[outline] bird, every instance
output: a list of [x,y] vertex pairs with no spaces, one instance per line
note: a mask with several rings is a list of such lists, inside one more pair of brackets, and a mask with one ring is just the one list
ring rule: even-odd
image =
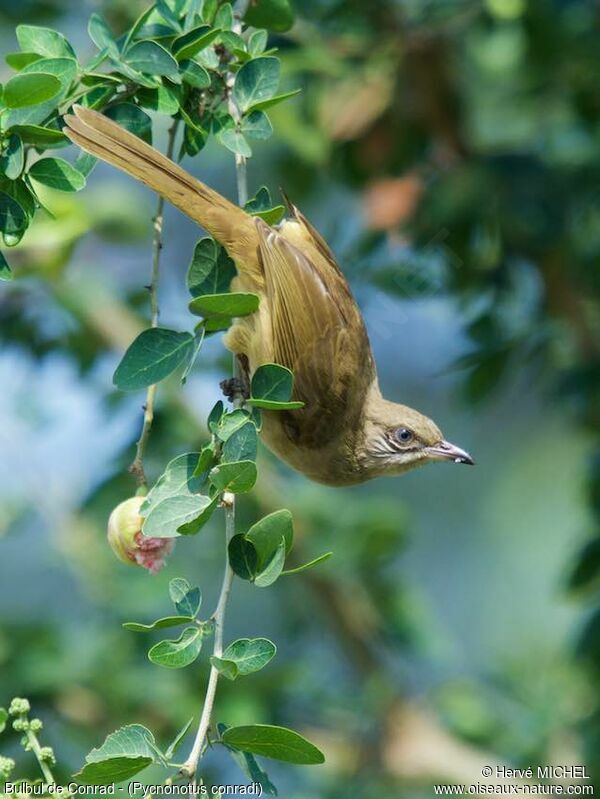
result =
[[124,171],[167,199],[220,243],[236,265],[236,276],[232,279],[231,290],[256,293],[261,299],[256,313],[234,320],[223,341],[235,355],[247,380],[259,366],[272,362],[292,370],[294,377],[293,399],[305,403],[301,409],[263,412],[262,439],[269,449],[285,463],[315,482],[333,486],[355,485],[377,477],[398,475],[436,460],[473,465],[473,459],[465,450],[447,441],[434,421],[411,407],[386,400],[380,390],[376,367],[363,317],[342,271],[326,241],[295,205],[289,203],[289,218],[272,227],[195,178],[162,153],[99,112],[76,105],[65,119],[64,133],[83,150]]

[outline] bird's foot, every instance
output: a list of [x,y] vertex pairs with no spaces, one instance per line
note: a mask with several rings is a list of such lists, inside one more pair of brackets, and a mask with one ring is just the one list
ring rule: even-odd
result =
[[243,380],[236,377],[230,378],[220,382],[220,386],[225,397],[231,402],[238,398],[248,399],[250,395],[248,392],[247,383]]

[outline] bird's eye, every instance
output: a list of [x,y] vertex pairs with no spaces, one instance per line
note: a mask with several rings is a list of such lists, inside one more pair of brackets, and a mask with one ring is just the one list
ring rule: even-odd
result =
[[395,431],[395,436],[399,443],[404,444],[404,445],[410,443],[414,438],[414,434],[409,430],[405,428],[401,428]]

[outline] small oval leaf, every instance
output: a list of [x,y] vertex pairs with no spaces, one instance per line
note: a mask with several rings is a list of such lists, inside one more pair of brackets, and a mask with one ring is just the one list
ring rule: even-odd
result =
[[202,646],[202,634],[200,628],[196,626],[186,628],[178,640],[164,640],[156,644],[149,650],[148,655],[149,659],[155,664],[168,668],[182,668],[190,664],[195,661],[199,654]]
[[305,738],[295,731],[280,726],[258,724],[234,727],[228,728],[222,735],[223,742],[240,750],[289,763],[306,765],[321,764],[325,759],[323,753],[315,746]]

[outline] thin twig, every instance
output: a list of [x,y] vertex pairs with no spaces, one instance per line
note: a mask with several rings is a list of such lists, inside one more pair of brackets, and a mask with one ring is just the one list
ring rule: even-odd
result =
[[[225,570],[218,602],[213,617],[215,625],[214,632],[213,656],[219,658],[223,655],[224,624],[226,609],[234,574],[229,564],[227,548],[229,543],[235,532],[235,498],[233,494],[228,494],[223,496],[223,503],[225,510],[226,543],[225,556]],[[199,761],[202,756],[206,746],[219,677],[219,671],[211,665],[209,677],[200,721],[191,752],[181,770],[182,775],[194,780]]]
[[[225,493],[223,497],[223,505],[225,509],[225,533],[226,543],[224,575],[219,598],[213,617],[215,623],[213,656],[220,658],[223,652],[224,626],[225,614],[234,575],[229,563],[228,552],[228,545],[235,532],[235,494]],[[198,765],[206,747],[220,673],[215,667],[211,666],[201,717],[191,752],[179,773],[191,780],[195,780]],[[235,154],[235,162],[238,197],[238,204],[243,207],[248,199],[246,164],[245,157]],[[228,77],[229,95],[229,111],[235,120],[239,122],[240,114],[232,95],[231,88],[234,77],[231,73]],[[240,34],[242,27],[241,21],[248,3],[241,1],[237,7],[233,31]],[[233,356],[233,371],[239,385],[239,364],[237,358]],[[235,394],[233,400],[234,407],[241,407],[243,403],[242,394]]]
[[[162,247],[162,235],[164,212],[164,197],[159,194],[153,224],[154,230],[152,250],[153,254],[152,263],[151,281],[149,286],[151,311],[151,327],[157,328],[159,320],[159,312],[158,291],[160,271],[160,259]],[[147,388],[146,399],[143,408],[144,412],[142,430],[136,445],[136,452],[135,457],[129,469],[136,479],[140,487],[146,486],[146,478],[143,466],[143,459],[154,418],[154,408],[157,384],[152,384]],[[169,129],[166,153],[168,158],[172,158],[179,120],[175,120]]]
[[27,728],[26,735],[29,746],[36,758],[44,778],[47,785],[55,785],[56,781],[48,764],[43,758],[41,749],[37,737],[33,731]]

